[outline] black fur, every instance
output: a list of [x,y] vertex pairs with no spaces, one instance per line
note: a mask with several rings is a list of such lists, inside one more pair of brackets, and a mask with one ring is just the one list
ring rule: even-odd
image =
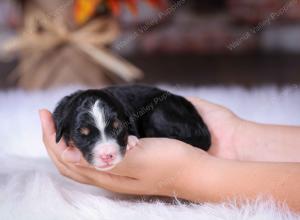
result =
[[[128,135],[133,135],[139,138],[148,137],[165,137],[177,139],[207,151],[211,144],[211,139],[209,131],[202,119],[192,104],[182,97],[157,88],[138,85],[132,85],[130,86],[118,86],[97,90],[78,91],[64,98],[60,101],[53,114],[57,132],[56,139],[57,143],[63,136],[68,145],[70,142],[81,150],[87,160],[90,161],[91,151],[95,143],[100,137],[99,130],[93,126],[92,118],[89,114],[90,108],[97,100],[101,100],[101,107],[104,111],[106,120],[108,121],[105,131],[107,135],[116,140],[121,147],[121,152],[124,156],[126,149]],[[82,136],[78,130],[82,127],[88,127],[92,132],[88,137]],[[121,125],[116,129],[112,128],[111,124],[117,120]]]

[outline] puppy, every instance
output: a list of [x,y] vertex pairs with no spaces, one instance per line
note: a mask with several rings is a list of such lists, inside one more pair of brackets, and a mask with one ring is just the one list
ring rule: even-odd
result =
[[80,150],[87,161],[97,169],[103,171],[111,169],[120,162],[126,153],[128,142],[132,145],[136,145],[138,138],[151,137],[163,137],[177,139],[207,151],[211,144],[211,139],[209,131],[202,119],[192,104],[182,97],[157,88],[139,85],[132,85],[130,86],[120,86],[110,87],[99,90],[94,90],[78,91],[70,95],[63,98],[59,103],[54,111],[53,115],[56,127],[56,142],[60,141],[62,137],[68,146],[72,146],[76,147]]

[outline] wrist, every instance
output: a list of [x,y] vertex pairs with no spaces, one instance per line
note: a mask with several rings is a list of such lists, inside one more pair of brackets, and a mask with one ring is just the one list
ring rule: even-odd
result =
[[216,157],[225,159],[236,160],[241,160],[241,158],[243,154],[241,147],[244,143],[243,144],[240,142],[245,140],[244,136],[245,128],[249,129],[250,125],[248,125],[249,122],[238,117],[234,115],[233,114],[230,120],[230,126],[227,126],[226,131],[222,130],[221,134],[214,135],[214,133],[212,133],[212,145],[208,152],[210,154]]
[[219,163],[220,159],[213,157],[206,153],[200,150],[195,148],[190,157],[188,161],[189,161],[185,167],[182,171],[180,177],[176,182],[175,191],[177,197],[188,200],[196,202],[206,201],[210,201],[212,196],[212,184],[216,183],[218,176],[215,170]]
[[242,119],[241,119],[233,135],[232,141],[232,145],[234,149],[236,155],[236,159],[239,160],[247,160],[251,161],[256,159],[255,158],[257,146],[261,141],[259,140],[260,138],[259,124],[249,121]]

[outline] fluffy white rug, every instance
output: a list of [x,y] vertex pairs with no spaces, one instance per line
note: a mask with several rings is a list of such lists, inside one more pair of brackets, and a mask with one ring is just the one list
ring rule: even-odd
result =
[[[52,110],[57,101],[64,95],[74,90],[76,88],[66,88],[50,91],[29,93],[22,91],[0,92],[0,120],[1,124],[0,131],[0,159],[1,163],[0,170],[0,219],[7,220],[31,220],[78,219],[83,220],[140,219],[209,219],[213,220],[222,219],[249,219],[253,220],[270,219],[300,219],[300,215],[296,215],[290,212],[285,208],[280,208],[273,202],[260,200],[246,203],[240,207],[236,206],[234,202],[230,202],[222,204],[184,204],[174,199],[171,203],[156,199],[150,200],[143,198],[132,198],[117,196],[96,188],[79,184],[60,176],[48,158],[41,140],[41,132],[38,117],[38,109],[47,107]],[[168,87],[171,91],[188,96],[197,96],[227,106],[241,117],[261,122],[296,125],[300,125],[299,111],[300,107],[300,86],[293,85],[280,90],[274,87],[260,88],[249,90],[234,87],[230,88],[180,88]]]

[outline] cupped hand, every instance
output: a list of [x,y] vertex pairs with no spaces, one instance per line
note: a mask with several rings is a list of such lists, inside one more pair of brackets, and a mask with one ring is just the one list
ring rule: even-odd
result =
[[209,150],[209,153],[214,156],[226,159],[232,159],[239,160],[239,146],[236,145],[236,140],[239,134],[240,129],[244,121],[228,109],[222,106],[215,104],[209,102],[198,98],[190,97],[186,99],[188,99],[195,107],[201,116],[208,127],[212,137],[212,144]]
[[163,196],[183,195],[184,187],[187,187],[187,180],[190,176],[196,161],[204,166],[205,162],[209,157],[207,153],[182,142],[176,140],[164,138],[152,138],[140,139],[137,145],[127,152],[123,161],[114,168],[108,172],[97,171],[86,162],[82,156],[79,150],[65,145],[64,141],[60,141],[57,145],[55,141],[55,128],[51,113],[46,110],[41,110],[40,115],[43,132],[43,140],[47,150],[51,158],[61,174],[76,181],[104,188],[116,192],[127,194],[158,195]]
[[[123,161],[112,170],[108,172],[101,172],[96,170],[87,163],[78,149],[66,146],[63,140],[56,144],[55,139],[55,128],[51,113],[46,110],[41,110],[40,113],[43,131],[43,140],[47,150],[51,158],[61,174],[76,181],[104,188],[116,192],[129,194],[160,195],[171,196],[174,194],[183,194],[187,187],[187,182],[193,174],[193,168],[196,164],[198,173],[198,167],[205,167],[205,163],[210,159],[209,155],[201,150],[179,141],[165,138],[154,138],[140,139],[139,144],[131,149],[126,155]],[[189,98],[203,118],[209,129],[212,135],[212,145],[209,153],[214,156],[233,159],[237,157],[234,145],[234,136],[241,120],[230,111],[223,107],[195,98]],[[201,182],[205,177],[199,178]]]

